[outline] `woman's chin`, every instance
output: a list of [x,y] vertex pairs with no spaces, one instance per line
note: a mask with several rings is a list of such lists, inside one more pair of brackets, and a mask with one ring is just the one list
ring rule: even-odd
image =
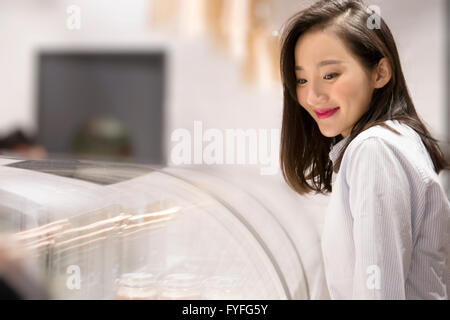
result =
[[323,136],[331,138],[336,136],[340,134],[340,131],[335,128],[334,128],[319,126],[319,129],[321,133]]

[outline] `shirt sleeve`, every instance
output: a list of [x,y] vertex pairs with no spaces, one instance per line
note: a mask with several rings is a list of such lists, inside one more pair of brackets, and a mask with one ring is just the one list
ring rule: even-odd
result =
[[354,148],[350,155],[349,164],[347,168],[346,177],[349,188],[349,198],[350,208],[353,219],[354,260],[353,286],[352,299],[405,299],[405,282],[411,259],[412,249],[411,214],[411,194],[407,171],[411,169],[401,155],[380,138],[371,137],[366,139]]

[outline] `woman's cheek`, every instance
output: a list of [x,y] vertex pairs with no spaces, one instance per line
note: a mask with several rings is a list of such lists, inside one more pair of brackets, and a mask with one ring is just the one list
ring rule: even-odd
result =
[[296,92],[297,96],[297,100],[299,104],[303,106],[303,103],[302,98],[300,92],[300,88],[297,87]]
[[337,103],[345,103],[347,102],[349,97],[354,97],[356,93],[357,95],[357,90],[355,90],[353,81],[350,79],[341,79],[341,81],[337,81],[333,87],[333,96],[330,98]]
[[300,105],[300,107],[305,108],[303,109],[308,110],[303,106],[305,106],[304,102],[302,98],[302,95],[300,93],[300,89],[297,89],[297,100]]
[[359,113],[363,113],[365,107],[368,103],[368,100],[370,100],[367,80],[363,76],[353,73],[339,79],[335,84],[333,90],[335,97],[335,102],[339,103],[344,104],[344,108],[347,112]]

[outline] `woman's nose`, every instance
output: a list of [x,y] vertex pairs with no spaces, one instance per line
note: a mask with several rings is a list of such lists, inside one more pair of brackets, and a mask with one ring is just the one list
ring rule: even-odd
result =
[[306,100],[307,104],[311,106],[319,106],[324,104],[327,100],[328,95],[327,94],[319,84],[317,84],[311,83],[310,87],[307,89]]

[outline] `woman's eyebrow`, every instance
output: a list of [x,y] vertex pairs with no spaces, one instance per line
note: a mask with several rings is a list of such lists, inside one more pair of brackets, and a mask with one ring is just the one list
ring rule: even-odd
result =
[[[323,60],[317,64],[319,67],[332,64],[341,64],[345,62],[338,60]],[[295,69],[298,70],[303,70],[303,67],[299,66],[295,66]]]

